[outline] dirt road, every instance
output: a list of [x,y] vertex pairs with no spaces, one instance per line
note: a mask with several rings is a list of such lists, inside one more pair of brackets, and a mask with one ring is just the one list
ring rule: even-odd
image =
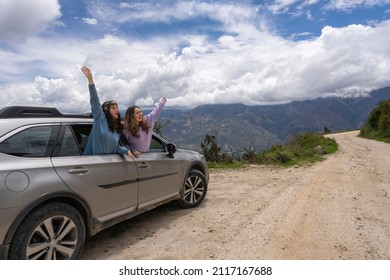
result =
[[201,260],[214,259],[226,260],[230,259],[315,260],[351,259],[355,260],[390,259],[390,144],[368,140],[357,137],[357,131],[330,135],[339,143],[339,151],[323,161],[312,166],[287,169],[261,166],[253,166],[239,170],[212,171],[207,198],[200,207],[183,211],[174,204],[164,206],[108,229],[87,241],[81,259],[97,260],[106,259],[122,260],[153,259],[197,259]]

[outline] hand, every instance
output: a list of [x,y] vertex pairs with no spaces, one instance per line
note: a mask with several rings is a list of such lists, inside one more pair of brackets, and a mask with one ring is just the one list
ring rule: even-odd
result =
[[133,153],[129,150],[127,154],[132,160],[135,160],[135,157]]
[[82,72],[84,73],[88,80],[89,84],[93,84],[94,83],[93,80],[93,76],[89,68],[85,66],[84,65],[81,69]]
[[136,155],[134,156],[138,158],[141,154],[139,151],[133,151],[133,154]]

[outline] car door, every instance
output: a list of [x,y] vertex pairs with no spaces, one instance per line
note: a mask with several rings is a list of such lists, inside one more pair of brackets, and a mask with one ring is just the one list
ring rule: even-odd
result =
[[[86,199],[90,206],[94,216],[102,222],[116,216],[128,213],[136,210],[137,206],[138,183],[137,180],[138,176],[136,166],[134,161],[128,157],[116,154],[85,156],[80,153],[74,156],[74,151],[67,154],[62,151],[72,151],[72,145],[77,147],[77,141],[83,141],[77,137],[74,136],[81,131],[74,131],[71,126],[66,126],[63,133],[62,140],[57,152],[58,156],[52,157],[52,162],[58,174],[69,188]],[[77,124],[77,130],[81,126]]]
[[157,138],[153,138],[150,151],[147,153],[143,153],[140,157],[136,159],[136,163],[139,177],[139,192],[138,199],[140,208],[148,207],[149,205],[154,204],[172,197],[178,195],[183,183],[183,169],[181,160],[174,158],[169,158],[164,146]]

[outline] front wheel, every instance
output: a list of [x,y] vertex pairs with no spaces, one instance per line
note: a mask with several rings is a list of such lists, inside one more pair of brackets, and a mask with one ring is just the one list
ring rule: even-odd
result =
[[180,195],[179,203],[181,207],[186,208],[190,208],[198,206],[204,199],[206,195],[207,191],[207,181],[203,173],[197,170],[191,170],[188,175],[186,180],[181,190]]
[[42,206],[30,213],[19,226],[10,245],[10,251],[9,258],[20,260],[54,260],[77,259],[81,252],[85,241],[85,228],[83,220],[79,212],[72,206],[62,203],[53,203]]

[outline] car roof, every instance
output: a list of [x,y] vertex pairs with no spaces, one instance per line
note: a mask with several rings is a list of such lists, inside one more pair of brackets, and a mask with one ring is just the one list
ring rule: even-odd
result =
[[65,114],[60,112],[57,108],[51,107],[45,107],[23,106],[8,106],[0,109],[0,118],[92,118],[92,113],[76,114]]
[[66,114],[62,113],[55,108],[49,107],[18,106],[10,106],[4,108],[0,110],[0,137],[5,134],[12,130],[26,125],[43,124],[77,123],[92,123],[93,121],[91,113],[79,114]]

